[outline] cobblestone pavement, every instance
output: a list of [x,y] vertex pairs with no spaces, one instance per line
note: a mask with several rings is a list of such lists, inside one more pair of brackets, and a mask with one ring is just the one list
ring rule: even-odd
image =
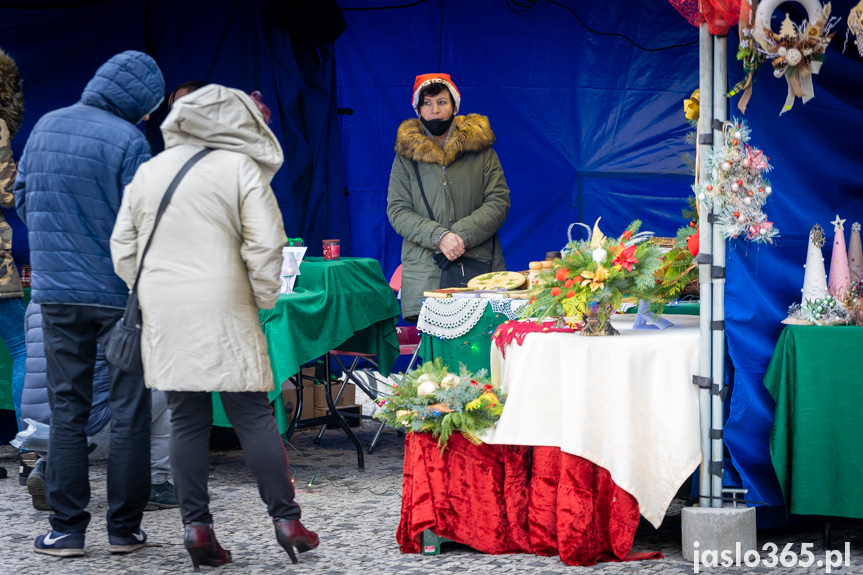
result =
[[[446,544],[440,556],[401,555],[394,537],[399,519],[403,442],[392,430],[386,430],[373,454],[366,454],[366,472],[357,472],[354,448],[339,430],[329,430],[320,445],[312,444],[316,432],[308,430],[295,433],[289,453],[305,524],[321,535],[320,549],[300,555],[300,564],[293,565],[277,543],[263,503],[238,451],[212,452],[210,486],[216,531],[222,545],[233,553],[234,563],[218,568],[202,567],[202,573],[279,574],[283,573],[413,575],[439,572],[556,574],[561,573],[641,574],[694,573],[693,565],[681,557],[680,501],[676,500],[659,531],[642,520],[632,551],[662,551],[664,560],[601,564],[594,567],[568,567],[559,558],[530,555],[485,555],[455,544]],[[104,527],[106,466],[102,461],[91,465],[92,500],[89,509],[93,516],[87,535],[85,558],[58,559],[33,553],[33,540],[49,528],[48,513],[33,510],[26,488],[17,484],[17,452],[10,446],[0,447],[0,463],[9,473],[9,479],[0,480],[0,573],[33,575],[154,574],[192,573],[190,558],[182,546],[182,525],[177,509],[146,513],[142,525],[149,535],[149,546],[128,556],[110,556]],[[815,559],[824,559],[821,524],[814,522],[793,528],[762,530],[758,533],[759,547],[773,541],[781,551],[789,542],[798,554],[801,543],[812,542]],[[833,543],[840,550],[848,540],[851,550],[850,565],[832,569],[834,573],[863,573],[863,521],[834,520]],[[774,569],[761,565],[754,567],[702,567],[700,573],[768,573],[776,570],[791,573],[826,573],[826,567],[794,567]],[[370,443],[375,427],[367,421],[358,436],[364,446]]]

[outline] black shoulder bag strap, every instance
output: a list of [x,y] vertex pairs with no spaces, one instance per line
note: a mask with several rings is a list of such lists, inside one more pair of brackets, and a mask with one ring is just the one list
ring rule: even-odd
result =
[[[420,191],[430,219],[435,221],[435,219],[431,208],[426,196],[420,175],[417,161],[412,161]],[[489,263],[490,269],[493,268],[496,243],[493,234],[492,239],[492,247],[491,260]]]
[[413,164],[418,183],[423,200],[431,220],[435,221],[435,219],[431,208],[426,196],[420,175],[418,164],[415,160]]
[[205,148],[194,155],[186,162],[174,178],[165,193],[157,210],[152,230],[142,253],[135,282],[132,288],[132,292],[136,292],[145,257],[149,249],[157,226],[178,185],[194,164],[214,150],[210,148]]

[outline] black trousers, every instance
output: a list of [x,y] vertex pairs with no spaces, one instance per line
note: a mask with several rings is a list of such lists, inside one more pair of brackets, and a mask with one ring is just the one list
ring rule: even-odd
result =
[[[47,361],[47,385],[51,417],[46,484],[47,503],[55,510],[50,519],[53,530],[64,532],[85,533],[91,515],[85,510],[90,500],[88,454],[85,430],[92,404],[92,388],[97,342],[104,344],[110,329],[123,313],[122,309],[82,305],[44,304],[42,308],[45,354]],[[139,528],[150,490],[150,427],[151,413],[150,392],[146,388],[142,377],[109,367],[109,401],[112,417],[107,473],[107,493],[108,499],[107,528],[110,535],[129,536]]]
[[[246,463],[256,481],[261,498],[266,503],[269,515],[275,518],[300,519],[301,509],[294,501],[294,491],[289,474],[287,455],[265,392],[221,392],[220,397],[226,414],[240,441]],[[210,392],[189,392],[167,391],[166,395],[171,413],[170,455],[176,493],[183,522],[211,522],[208,488],[209,441],[212,422],[212,400]]]

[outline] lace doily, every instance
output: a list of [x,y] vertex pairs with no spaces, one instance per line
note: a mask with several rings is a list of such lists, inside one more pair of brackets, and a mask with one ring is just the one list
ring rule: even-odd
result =
[[528,301],[523,299],[509,299],[497,300],[493,299],[488,301],[490,301],[493,312],[506,315],[508,319],[513,320],[517,318],[517,313],[520,308],[528,303]]
[[463,336],[478,323],[485,310],[488,300],[480,298],[430,298],[425,301],[418,319],[417,329],[421,332],[445,339],[454,339]]

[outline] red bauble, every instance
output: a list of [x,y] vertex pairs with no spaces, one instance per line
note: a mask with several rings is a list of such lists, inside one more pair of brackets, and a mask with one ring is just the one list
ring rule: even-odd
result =
[[742,186],[743,185],[743,181],[742,180],[738,180],[737,182],[738,186]]
[[707,192],[708,191],[712,191],[713,190],[713,186],[708,184],[706,187]]
[[699,250],[699,234],[695,233],[687,238],[687,246],[689,251],[693,257],[697,257]]
[[561,293],[561,289],[558,287],[554,287],[551,289],[551,293],[552,297],[556,297]]
[[740,216],[740,212],[739,211],[735,211],[734,213],[734,217],[737,218]]
[[752,197],[754,194],[755,193],[751,190],[748,191],[748,196]]
[[573,281],[577,283],[581,283],[583,280],[583,278],[579,275],[578,275],[573,278]]
[[694,228],[696,227],[696,225],[694,221],[692,221],[689,223],[689,227]]
[[559,268],[556,273],[556,277],[557,281],[564,281],[566,278],[568,274],[568,269],[564,268]]
[[575,283],[574,280],[570,279],[564,282],[564,287],[568,289],[569,288]]
[[567,298],[571,298],[575,296],[575,292],[571,291],[568,291],[566,295]]

